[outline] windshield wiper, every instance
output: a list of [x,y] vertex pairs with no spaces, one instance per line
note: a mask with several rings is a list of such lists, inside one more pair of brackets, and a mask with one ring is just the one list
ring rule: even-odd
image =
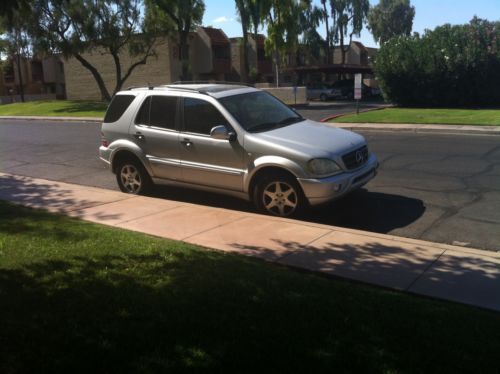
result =
[[304,120],[304,118],[299,116],[294,116],[292,117],[288,117],[278,122],[269,122],[263,123],[253,126],[246,131],[252,132],[255,132],[269,130],[288,125],[293,123],[300,122]]
[[286,125],[299,122],[304,120],[304,118],[300,116],[294,116],[292,117],[288,117],[278,122],[278,125]]

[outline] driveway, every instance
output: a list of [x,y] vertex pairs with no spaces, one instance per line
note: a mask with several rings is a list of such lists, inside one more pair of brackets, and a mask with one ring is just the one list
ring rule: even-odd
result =
[[[496,250],[500,249],[500,137],[491,136],[366,132],[371,149],[380,157],[381,165],[378,176],[363,189],[337,202],[315,209],[304,215],[301,219],[315,222],[446,243]],[[0,171],[17,174],[117,190],[114,177],[97,157],[97,148],[99,144],[99,125],[94,123],[71,123],[13,120],[0,120]],[[252,211],[253,207],[249,204],[234,198],[203,192],[160,187],[153,193],[157,196],[175,200],[246,211]]]

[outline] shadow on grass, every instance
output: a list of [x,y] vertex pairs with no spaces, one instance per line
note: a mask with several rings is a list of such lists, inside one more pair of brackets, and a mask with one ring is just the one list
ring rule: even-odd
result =
[[54,109],[54,113],[67,113],[88,112],[103,112],[107,109],[108,103],[103,102],[83,101],[80,102],[76,101],[71,101],[66,104],[70,104],[58,109]]
[[494,371],[499,368],[496,354],[500,348],[500,316],[455,305],[412,298],[405,295],[273,268],[255,261],[210,253],[177,251],[166,256],[162,254],[101,256],[96,258],[77,256],[64,260],[50,260],[10,270],[0,269],[1,297],[6,301],[0,310],[0,324],[3,342],[0,346],[0,371],[7,373],[24,372],[151,372],[203,370],[209,372],[407,372],[435,372]]

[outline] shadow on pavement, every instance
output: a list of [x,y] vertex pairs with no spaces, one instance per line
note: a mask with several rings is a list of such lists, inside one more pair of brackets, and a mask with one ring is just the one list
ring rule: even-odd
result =
[[397,228],[405,227],[419,219],[424,213],[426,208],[422,200],[404,196],[375,192],[371,192],[365,189],[360,189],[339,200],[324,206],[311,209],[302,219],[310,221],[325,224],[338,226],[381,233],[388,233]]
[[[311,208],[296,219],[313,222],[381,233],[387,233],[394,229],[404,227],[418,220],[425,213],[425,206],[421,200],[398,195],[371,192],[361,189],[337,201],[324,206]],[[213,193],[174,187],[158,186],[150,196],[184,202],[241,211],[257,213],[252,204],[236,198]]]

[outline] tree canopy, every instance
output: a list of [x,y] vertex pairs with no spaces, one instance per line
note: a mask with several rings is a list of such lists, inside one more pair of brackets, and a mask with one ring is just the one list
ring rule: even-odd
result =
[[[87,69],[91,72],[99,88],[103,99],[109,101],[113,93],[121,89],[123,84],[137,67],[146,63],[149,58],[155,55],[156,30],[153,23],[149,22],[147,18],[151,13],[146,9],[143,16],[142,11],[144,4],[141,0],[33,0],[33,11],[29,22],[30,32],[33,37],[36,49],[54,53],[61,53],[66,57],[74,57]],[[101,74],[99,66],[94,66],[85,55],[84,52],[92,52],[110,54],[113,60],[115,71],[115,85],[111,92],[105,84]],[[129,54],[134,60],[127,66],[123,66],[122,57],[124,52]]]
[[378,43],[383,44],[393,37],[404,35],[410,35],[412,30],[415,13],[415,7],[411,6],[410,0],[380,0],[379,4],[371,7],[368,16],[368,26],[374,38]]

